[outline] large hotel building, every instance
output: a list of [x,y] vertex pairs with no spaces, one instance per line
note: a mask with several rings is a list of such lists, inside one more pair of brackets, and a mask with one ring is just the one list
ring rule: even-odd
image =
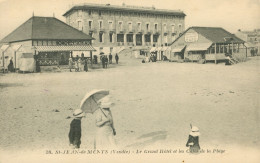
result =
[[145,7],[129,6],[124,4],[121,6],[116,6],[108,4],[104,5],[92,4],[81,4],[83,5],[78,5],[71,8],[62,16],[66,16],[66,23],[73,27],[78,29],[95,38],[92,43],[93,47],[97,50],[96,53],[103,52],[107,53],[112,52],[112,53],[119,52],[124,49],[137,49],[166,46],[174,41],[185,29],[185,14],[179,10],[167,10],[157,9],[154,7]]

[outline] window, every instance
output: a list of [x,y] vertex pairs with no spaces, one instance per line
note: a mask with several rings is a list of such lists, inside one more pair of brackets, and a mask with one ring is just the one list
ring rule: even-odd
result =
[[175,31],[175,25],[172,25],[171,28],[173,34]]
[[133,34],[127,34],[127,42],[133,42]]
[[99,42],[103,42],[103,33],[99,33]]
[[113,28],[113,22],[111,21],[109,21],[109,29],[112,30]]
[[89,21],[89,29],[92,29],[92,21]]
[[149,23],[147,23],[146,26],[147,31],[149,31]]
[[158,28],[158,24],[155,24],[154,28],[157,32]]
[[47,46],[47,41],[43,41],[43,46]]
[[137,23],[137,27],[138,31],[141,31],[141,23]]
[[78,21],[78,30],[83,30],[82,23],[81,21]]
[[179,30],[181,33],[182,29],[182,25],[181,24],[177,25],[179,26]]
[[99,21],[99,29],[102,29],[103,27],[103,22],[101,21]]
[[113,33],[109,33],[109,38],[111,44],[113,41]]
[[117,34],[117,42],[124,42],[124,35],[122,34]]
[[122,31],[123,29],[122,22],[118,22],[119,24],[119,30]]
[[168,30],[167,29],[167,25],[165,23],[163,26],[164,31]]
[[132,31],[132,23],[130,22],[129,21],[128,26],[129,31]]
[[164,42],[167,43],[168,41],[167,36],[168,35],[164,36]]

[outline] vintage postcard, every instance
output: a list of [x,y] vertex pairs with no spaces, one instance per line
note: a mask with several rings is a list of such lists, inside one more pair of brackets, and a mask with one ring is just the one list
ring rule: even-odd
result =
[[260,138],[260,100],[260,75],[259,71],[260,59],[260,0],[254,0],[142,0],[138,1],[124,0],[0,0],[0,143],[0,163],[31,162],[110,162],[114,163],[129,162],[168,162],[185,163],[218,162],[255,163],[260,162],[259,152]]

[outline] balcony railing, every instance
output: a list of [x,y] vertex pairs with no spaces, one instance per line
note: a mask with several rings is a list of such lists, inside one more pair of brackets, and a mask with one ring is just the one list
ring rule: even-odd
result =
[[116,31],[116,29],[109,29],[110,34],[111,33],[115,33]]
[[123,46],[124,44],[124,42],[118,42],[118,44],[117,42],[118,46]]
[[133,29],[129,29],[128,32],[130,33],[134,33],[136,31]]
[[145,42],[146,47],[147,46],[151,46],[152,45],[151,42]]
[[144,33],[144,30],[139,29],[138,28],[137,33]]
[[90,27],[89,32],[96,32],[96,29],[92,28],[91,29]]
[[161,31],[159,30],[154,30],[154,34],[156,35],[160,35],[161,33]]
[[148,34],[152,34],[153,31],[150,29],[148,30],[146,30],[145,33]]
[[132,42],[127,42],[127,45],[130,46],[134,46],[134,43]]

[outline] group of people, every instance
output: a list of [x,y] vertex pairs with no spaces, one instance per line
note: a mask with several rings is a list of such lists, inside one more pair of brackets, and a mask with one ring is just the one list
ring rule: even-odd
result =
[[86,59],[83,57],[79,58],[78,54],[75,59],[74,58],[74,62],[72,57],[69,58],[69,68],[71,73],[72,71],[72,69],[75,68],[75,72],[85,71],[87,72],[88,70],[87,59]]
[[[102,55],[100,56],[100,60],[102,64],[103,69],[104,68],[107,68],[109,62],[109,64],[112,64],[112,61],[113,57],[111,53],[108,55],[108,58],[106,55]],[[118,64],[119,58],[118,54],[116,53],[115,57],[116,63],[117,64]]]
[[[102,149],[115,148],[116,144],[114,138],[115,134],[116,136],[116,131],[114,127],[113,119],[112,114],[110,108],[112,105],[108,96],[106,96],[97,102],[99,107],[95,112],[95,123],[97,128],[96,133],[95,145],[95,149]],[[81,120],[84,116],[85,118],[85,113],[80,109],[76,109],[73,114],[74,118],[72,121],[70,125],[69,138],[70,146],[73,148],[80,148],[81,142]]]

